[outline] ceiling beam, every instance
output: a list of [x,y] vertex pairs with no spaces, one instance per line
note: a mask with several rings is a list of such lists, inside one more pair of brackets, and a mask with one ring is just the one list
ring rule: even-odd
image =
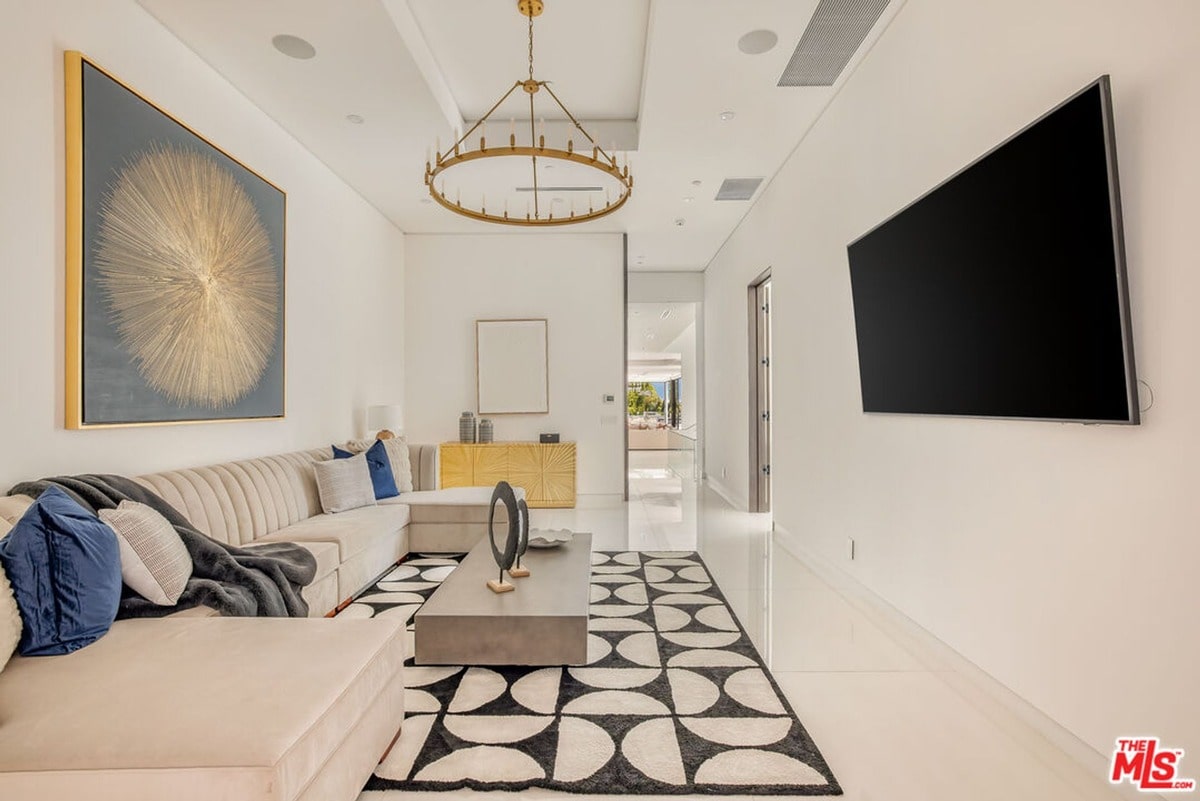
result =
[[448,130],[465,130],[462,115],[441,69],[409,5],[408,0],[383,0],[383,5],[391,18],[396,29],[426,82],[447,123]]

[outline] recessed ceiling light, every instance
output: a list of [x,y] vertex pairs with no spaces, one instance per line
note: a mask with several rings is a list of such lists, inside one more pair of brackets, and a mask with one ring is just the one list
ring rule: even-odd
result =
[[686,224],[686,220],[683,218],[676,218],[674,222],[676,226],[682,227]]
[[703,184],[702,180],[698,179],[696,179],[691,182],[691,185],[695,187],[699,187]]
[[428,204],[432,203],[432,199],[428,197],[424,197],[419,200],[423,204]]
[[346,120],[351,123],[356,125],[360,125],[364,123],[364,118],[360,115],[354,113],[346,115]]
[[632,315],[636,316],[640,316],[641,312],[637,310],[633,310],[632,313]]
[[665,320],[671,317],[673,312],[671,308],[667,307],[660,313],[660,318]]
[[281,34],[273,37],[272,44],[281,53],[292,58],[303,60],[311,59],[317,54],[313,45],[304,39],[297,36],[286,34]]
[[684,197],[683,198],[683,202],[687,203],[691,203],[695,200],[694,196],[686,196]]
[[723,121],[730,121],[736,117],[736,113],[732,111],[724,111],[720,113],[719,118]]
[[738,48],[743,53],[751,55],[758,55],[768,52],[774,48],[779,40],[777,34],[771,30],[759,29],[750,32],[742,36],[738,42]]

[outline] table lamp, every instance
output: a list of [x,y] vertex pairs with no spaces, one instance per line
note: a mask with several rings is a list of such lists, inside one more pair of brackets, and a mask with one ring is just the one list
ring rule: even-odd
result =
[[377,431],[376,438],[382,440],[390,439],[403,433],[403,418],[401,404],[386,404],[384,405],[372,405],[367,408],[367,429]]

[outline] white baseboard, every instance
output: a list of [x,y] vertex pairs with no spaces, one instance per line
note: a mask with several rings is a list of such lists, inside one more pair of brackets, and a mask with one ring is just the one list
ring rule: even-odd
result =
[[746,512],[749,507],[748,499],[740,496],[711,476],[706,476],[703,480],[709,487],[719,495],[736,510]]
[[[1111,755],[1101,753],[924,628],[839,566],[808,547],[803,538],[776,524],[774,541],[802,562],[887,633],[908,647],[915,657],[931,670],[935,670],[994,723],[1034,753],[1046,745],[1053,746],[1077,764],[1078,771],[1064,778],[1078,783],[1082,791],[1094,793],[1107,779]],[[1139,799],[1163,799],[1162,795],[1139,792],[1131,784],[1109,785],[1112,798]]]

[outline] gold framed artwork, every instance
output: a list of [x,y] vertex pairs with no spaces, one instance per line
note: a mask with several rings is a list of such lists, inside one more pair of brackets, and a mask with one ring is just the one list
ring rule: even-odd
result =
[[283,418],[285,411],[285,277],[286,193],[76,51],[65,52],[66,229],[67,256],[65,426],[71,429]]
[[479,414],[545,414],[549,412],[548,359],[548,323],[546,319],[501,319],[497,320],[476,320],[477,405]]

